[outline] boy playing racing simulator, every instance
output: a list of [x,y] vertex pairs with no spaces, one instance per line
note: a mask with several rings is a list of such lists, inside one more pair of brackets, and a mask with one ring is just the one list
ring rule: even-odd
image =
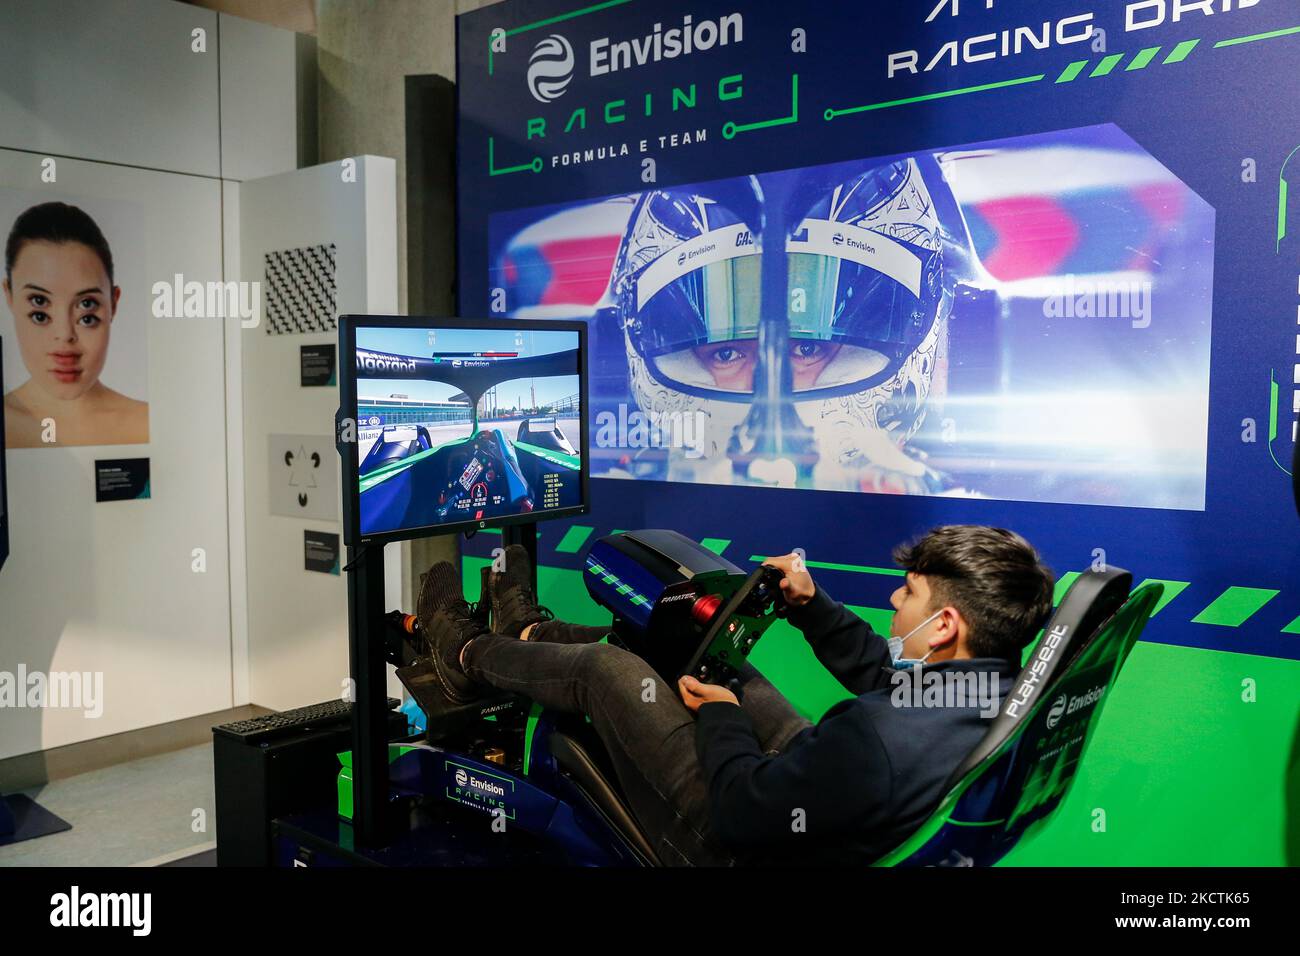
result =
[[801,631],[819,661],[853,696],[834,705],[813,725],[749,663],[742,673],[742,704],[728,689],[684,677],[671,689],[639,656],[601,641],[608,629],[554,621],[536,605],[526,551],[517,545],[507,549],[505,571],[491,574],[488,584],[495,634],[472,619],[454,567],[441,561],[424,576],[417,613],[441,685],[449,698],[462,703],[484,693],[484,685],[522,694],[549,708],[587,714],[609,753],[625,798],[663,863],[670,865],[795,864],[867,864],[885,854],[918,827],[943,797],[942,784],[987,730],[979,707],[973,699],[958,706],[897,707],[891,676],[923,660],[926,672],[969,672],[996,685],[998,701],[1009,692],[1025,648],[1051,611],[1054,577],[1025,539],[1008,530],[979,526],[946,526],[894,551],[894,558],[907,575],[890,599],[895,610],[888,642],[815,583],[794,554],[766,560],[785,573],[780,583],[791,623]]

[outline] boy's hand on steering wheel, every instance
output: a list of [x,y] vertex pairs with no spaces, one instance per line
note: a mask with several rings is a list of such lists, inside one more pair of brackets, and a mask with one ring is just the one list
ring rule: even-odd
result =
[[780,582],[782,593],[787,605],[795,608],[809,602],[815,594],[815,585],[805,566],[802,556],[796,552],[785,555],[767,558],[763,564],[777,568],[783,572],[784,576]]
[[691,713],[696,713],[702,704],[710,702],[728,702],[738,705],[739,701],[731,691],[719,685],[702,683],[690,675],[685,675],[679,678],[678,689],[684,704]]

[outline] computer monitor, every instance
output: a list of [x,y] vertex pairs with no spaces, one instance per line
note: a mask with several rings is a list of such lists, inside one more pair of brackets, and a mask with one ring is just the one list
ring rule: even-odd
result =
[[584,414],[587,408],[587,331],[585,323],[545,320],[478,320],[356,315],[340,317],[339,449],[342,456],[345,541],[350,545],[391,541],[575,515],[588,510],[589,453]]

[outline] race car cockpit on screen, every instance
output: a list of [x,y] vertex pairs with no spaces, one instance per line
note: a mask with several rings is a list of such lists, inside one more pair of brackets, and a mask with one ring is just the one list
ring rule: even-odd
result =
[[426,320],[426,324],[358,325],[350,380],[355,391],[348,403],[358,425],[354,515],[360,536],[390,535],[414,529],[463,525],[582,506],[583,501],[581,369],[582,357],[577,331],[542,323],[535,329],[520,329],[517,323],[477,326]]

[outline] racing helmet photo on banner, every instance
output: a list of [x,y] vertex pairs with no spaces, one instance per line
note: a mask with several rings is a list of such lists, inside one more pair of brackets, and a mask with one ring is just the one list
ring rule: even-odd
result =
[[[1113,125],[892,157],[751,175],[492,217],[493,287],[504,288],[511,315],[590,317],[598,331],[592,434],[593,474],[697,483],[1203,509],[1213,242],[1213,210]],[[1142,335],[1157,307],[1167,333],[1154,345]],[[1053,383],[1064,365],[1090,371],[1064,390]]]

